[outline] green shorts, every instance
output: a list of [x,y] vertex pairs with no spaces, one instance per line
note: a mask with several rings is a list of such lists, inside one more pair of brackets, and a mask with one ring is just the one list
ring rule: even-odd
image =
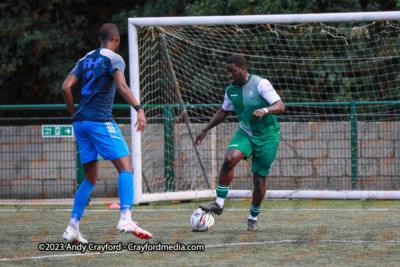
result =
[[275,139],[261,139],[252,137],[247,134],[243,129],[239,128],[237,132],[229,144],[228,149],[235,149],[239,150],[245,154],[248,159],[253,154],[252,162],[252,166],[251,171],[263,177],[267,176],[274,161],[277,153],[279,142],[279,133]]

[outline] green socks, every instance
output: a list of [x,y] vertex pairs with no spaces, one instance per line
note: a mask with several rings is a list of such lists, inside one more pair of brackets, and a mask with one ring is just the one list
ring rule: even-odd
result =
[[260,212],[261,208],[261,204],[259,207],[255,207],[253,204],[252,202],[250,210],[250,215],[253,217],[257,217]]
[[216,191],[217,197],[224,199],[225,199],[229,191],[229,185],[222,185],[218,184]]

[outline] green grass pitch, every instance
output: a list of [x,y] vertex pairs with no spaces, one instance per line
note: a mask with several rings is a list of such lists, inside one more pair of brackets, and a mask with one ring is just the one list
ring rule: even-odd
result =
[[44,242],[63,242],[62,235],[69,221],[71,206],[0,206],[0,265],[61,266],[81,265],[90,266],[268,266],[400,266],[400,201],[354,201],[300,200],[264,201],[258,220],[259,232],[247,232],[247,218],[249,214],[250,200],[241,201],[227,201],[222,216],[216,216],[214,226],[209,232],[199,233],[191,232],[190,217],[199,204],[211,202],[209,201],[185,203],[153,203],[147,206],[134,206],[132,214],[134,219],[140,226],[153,234],[153,238],[148,241],[139,239],[129,234],[119,234],[116,229],[120,210],[109,209],[105,206],[88,206],[81,220],[80,230],[88,240],[100,244],[108,242],[127,244],[132,241],[137,244],[154,243],[174,244],[178,242],[185,244],[205,244],[205,251],[195,252],[180,251],[148,252],[143,253],[127,251],[101,253],[90,251],[84,253],[61,251],[42,252],[38,250],[38,244]]

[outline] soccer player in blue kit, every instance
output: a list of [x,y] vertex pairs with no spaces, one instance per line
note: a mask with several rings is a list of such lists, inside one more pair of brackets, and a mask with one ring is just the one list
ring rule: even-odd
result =
[[[125,63],[121,56],[116,53],[120,43],[119,29],[115,24],[107,23],[100,28],[99,34],[100,48],[92,51],[79,60],[62,85],[62,92],[64,100],[72,117],[73,125],[84,171],[84,180],[76,193],[70,222],[63,235],[63,239],[69,242],[89,243],[79,232],[79,222],[97,178],[99,165],[99,154],[106,160],[111,160],[119,172],[118,189],[121,207],[121,215],[117,228],[118,232],[131,233],[137,237],[148,239],[153,238],[149,232],[137,226],[131,219],[131,208],[133,204],[133,169],[127,144],[112,116],[112,108],[116,90],[121,94],[125,101],[131,105],[137,112],[137,121],[135,125],[137,132],[143,132],[146,122],[143,110],[127,85],[124,75]],[[79,108],[75,111],[71,89],[78,81],[82,81]]]

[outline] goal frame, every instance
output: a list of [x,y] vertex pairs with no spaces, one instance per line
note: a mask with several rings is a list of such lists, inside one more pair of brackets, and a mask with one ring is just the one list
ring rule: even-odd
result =
[[[129,68],[130,82],[130,86],[134,96],[140,102],[139,59],[139,54],[137,26],[185,25],[221,25],[244,24],[260,24],[273,23],[277,24],[288,23],[348,22],[349,21],[373,21],[400,20],[400,11],[391,11],[389,12],[362,12],[311,14],[258,15],[216,16],[169,17],[128,18],[129,54],[130,70]],[[136,111],[131,107],[132,158],[131,156],[134,172],[134,204],[160,201],[201,199],[212,198],[216,196],[215,190],[188,191],[182,192],[156,193],[142,194],[142,169],[141,146],[141,134],[137,132],[134,128],[136,121]],[[348,191],[320,190],[268,190],[264,198],[283,199],[400,199],[400,191],[364,191],[360,190]],[[252,194],[252,190],[230,190],[227,198],[251,198]]]

